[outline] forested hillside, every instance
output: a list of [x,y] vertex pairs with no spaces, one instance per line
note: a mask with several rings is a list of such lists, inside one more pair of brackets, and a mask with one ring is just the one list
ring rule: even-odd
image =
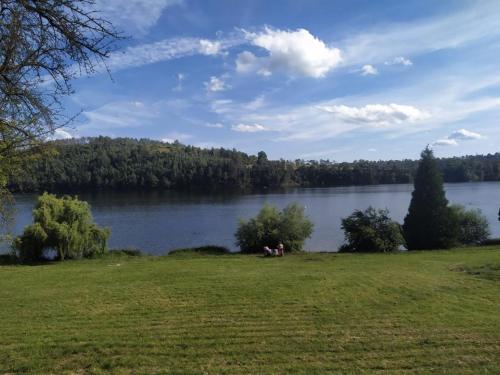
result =
[[[57,191],[62,192],[111,189],[153,189],[157,188],[218,190],[223,189],[239,190],[272,189],[287,186],[325,187],[330,186],[403,183],[412,182],[418,161],[407,160],[397,161],[357,161],[350,163],[338,163],[326,160],[315,161],[297,160],[293,161],[268,160],[264,151],[255,156],[234,150],[222,149],[203,149],[178,143],[168,144],[153,140],[97,137],[52,142],[57,152],[55,156],[47,157],[25,166],[24,172],[10,177],[10,188],[14,191]],[[446,182],[491,181],[500,180],[500,153],[481,156],[472,156],[438,159],[439,165]]]

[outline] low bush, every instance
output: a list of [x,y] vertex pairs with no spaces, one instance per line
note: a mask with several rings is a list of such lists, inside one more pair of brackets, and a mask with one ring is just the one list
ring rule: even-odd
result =
[[281,243],[283,244],[286,252],[302,251],[306,239],[310,237],[313,231],[313,223],[304,215],[304,208],[295,203],[291,203],[281,211],[274,207],[266,204],[261,210],[256,217],[247,221],[241,220],[236,233],[237,244],[243,253],[256,253],[261,252],[264,246],[275,248]]
[[401,227],[398,223],[390,219],[388,209],[378,210],[370,207],[364,211],[356,210],[348,217],[343,219],[341,227],[344,230],[346,242],[339,250],[341,252],[389,252],[398,250],[404,243]]
[[487,218],[482,214],[481,210],[477,209],[467,210],[463,205],[452,205],[450,207],[455,218],[458,222],[459,226],[459,233],[458,240],[460,244],[467,245],[477,245],[486,241],[490,234],[489,224]]

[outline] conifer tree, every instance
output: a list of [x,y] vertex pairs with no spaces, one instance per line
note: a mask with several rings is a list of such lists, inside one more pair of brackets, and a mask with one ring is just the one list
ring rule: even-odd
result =
[[459,232],[458,221],[449,206],[445,194],[443,187],[443,178],[439,171],[436,160],[431,149],[428,147],[421,153],[421,157],[414,182],[414,189],[408,213],[405,218],[403,228],[408,250],[439,249],[452,247],[456,244]]

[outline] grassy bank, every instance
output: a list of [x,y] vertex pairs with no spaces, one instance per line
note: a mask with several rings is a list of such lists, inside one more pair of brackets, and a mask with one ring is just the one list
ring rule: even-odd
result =
[[0,269],[0,373],[137,374],[261,374],[284,373],[311,374],[337,373],[370,374],[500,374],[500,247],[476,249],[379,255],[323,254],[303,254],[274,259],[243,255],[142,257],[117,256],[91,261],[76,261],[36,266],[3,265]]

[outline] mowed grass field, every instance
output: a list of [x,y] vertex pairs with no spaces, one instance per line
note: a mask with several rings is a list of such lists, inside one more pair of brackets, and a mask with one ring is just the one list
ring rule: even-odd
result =
[[112,257],[87,261],[75,261],[35,266],[0,266],[0,373],[71,374],[437,374],[500,374],[500,247],[446,251],[362,255],[338,254],[301,254],[278,258],[238,255],[205,256],[184,254],[161,257]]

